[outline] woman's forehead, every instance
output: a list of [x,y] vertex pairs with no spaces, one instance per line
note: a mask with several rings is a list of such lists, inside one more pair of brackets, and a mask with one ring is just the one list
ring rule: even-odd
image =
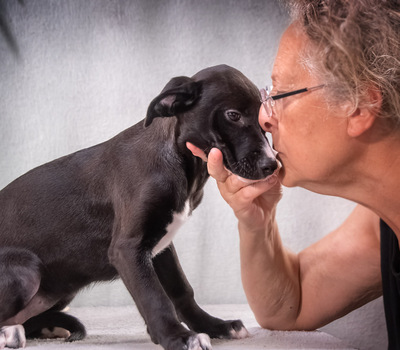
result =
[[271,77],[273,81],[279,82],[283,80],[288,83],[300,79],[305,79],[308,74],[308,72],[302,63],[304,51],[308,40],[305,34],[300,31],[296,26],[292,24],[288,27],[284,33],[283,33],[275,60]]

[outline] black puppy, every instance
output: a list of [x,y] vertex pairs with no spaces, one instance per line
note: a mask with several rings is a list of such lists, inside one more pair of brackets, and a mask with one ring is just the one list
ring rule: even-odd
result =
[[[0,347],[19,347],[25,344],[23,323],[27,334],[36,334],[43,327],[63,327],[71,332],[70,340],[83,339],[86,331],[81,323],[70,315],[60,312],[74,297],[79,290],[92,282],[113,280],[119,275],[128,289],[145,321],[152,340],[169,350],[190,349],[211,349],[209,337],[236,338],[246,336],[247,332],[241,321],[224,321],[208,315],[195,303],[193,291],[182,271],[171,241],[178,227],[201,201],[204,185],[208,177],[206,164],[189,152],[185,145],[188,140],[208,153],[213,146],[222,150],[226,168],[245,179],[262,179],[272,174],[278,165],[258,122],[260,99],[258,89],[240,72],[228,66],[217,66],[202,70],[194,76],[173,78],[151,103],[145,119],[106,142],[61,158],[32,170],[11,183],[0,192],[0,328]],[[183,327],[181,320],[191,329]]]

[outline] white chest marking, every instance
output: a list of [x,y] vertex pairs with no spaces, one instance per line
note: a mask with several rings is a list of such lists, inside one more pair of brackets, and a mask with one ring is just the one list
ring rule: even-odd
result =
[[190,214],[190,208],[189,201],[187,201],[182,212],[178,213],[174,213],[172,222],[167,226],[167,232],[152,250],[152,256],[155,256],[169,246],[176,234],[178,230],[183,224],[187,219]]

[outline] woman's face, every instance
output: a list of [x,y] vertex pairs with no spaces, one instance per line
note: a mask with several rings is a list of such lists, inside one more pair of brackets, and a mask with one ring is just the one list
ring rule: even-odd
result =
[[[280,176],[281,182],[286,186],[300,186],[321,192],[316,185],[327,185],[343,180],[343,174],[352,157],[348,150],[350,139],[347,133],[347,120],[340,108],[329,108],[324,98],[326,87],[288,97],[275,101],[275,111],[270,119],[262,106],[259,113],[259,122],[264,130],[272,133],[274,147],[283,166]],[[282,38],[274,65],[272,74],[273,94],[315,86],[326,83],[313,76],[300,62],[300,53],[306,43],[307,38],[292,25],[287,29]]]

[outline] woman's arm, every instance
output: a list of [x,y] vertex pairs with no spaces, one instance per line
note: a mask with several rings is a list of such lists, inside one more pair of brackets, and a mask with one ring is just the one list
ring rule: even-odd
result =
[[[250,184],[244,183],[234,175],[229,175],[222,164],[222,153],[214,148],[209,154],[208,163],[209,174],[216,179],[222,196],[232,208],[238,220],[240,239],[241,269],[243,286],[250,306],[261,326],[272,329],[289,330],[293,329],[306,330],[316,329],[381,295],[379,224],[379,218],[369,210],[361,206],[357,206],[351,215],[339,228],[316,243],[298,254],[293,253],[283,247],[275,217],[276,206],[281,196],[281,187],[274,176],[267,181]],[[191,149],[195,155],[197,150]]]
[[296,329],[314,329],[322,326],[342,316],[376,298],[382,295],[380,260],[380,240],[379,217],[370,210],[359,204],[340,227],[298,254],[300,273],[299,279],[301,286],[301,309],[295,324]]

